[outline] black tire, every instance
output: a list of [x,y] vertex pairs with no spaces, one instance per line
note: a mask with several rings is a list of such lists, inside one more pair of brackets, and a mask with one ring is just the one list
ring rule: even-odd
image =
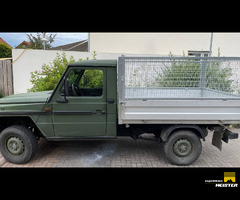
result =
[[202,146],[200,139],[195,133],[189,130],[180,130],[173,133],[164,144],[164,154],[165,156],[169,161],[170,162],[175,165],[189,165],[195,162],[201,154]]
[[12,126],[7,128],[3,130],[0,134],[0,149],[1,153],[5,159],[9,162],[17,164],[22,164],[26,163],[36,154],[38,147],[38,143],[35,136],[34,135],[29,129],[23,126],[18,125],[14,125]]

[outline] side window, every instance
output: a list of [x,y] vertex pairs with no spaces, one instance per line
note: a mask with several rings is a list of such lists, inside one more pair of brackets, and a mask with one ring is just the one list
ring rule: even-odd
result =
[[85,70],[79,82],[79,88],[82,93],[81,97],[82,96],[102,96],[103,84],[103,71],[101,70]]
[[103,71],[101,70],[90,69],[82,70],[78,70],[74,69],[69,72],[69,73],[67,77],[68,87],[69,96],[77,96],[81,97],[82,96],[86,96],[93,97],[102,96],[103,92]]

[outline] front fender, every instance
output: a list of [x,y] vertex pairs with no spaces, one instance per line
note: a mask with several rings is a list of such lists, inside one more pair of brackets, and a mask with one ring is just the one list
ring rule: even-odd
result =
[[41,103],[31,103],[27,104],[28,103],[24,104],[0,104],[0,117],[18,117],[16,116],[30,117],[34,123],[37,119],[40,114],[43,114],[47,112],[42,110],[45,104]]

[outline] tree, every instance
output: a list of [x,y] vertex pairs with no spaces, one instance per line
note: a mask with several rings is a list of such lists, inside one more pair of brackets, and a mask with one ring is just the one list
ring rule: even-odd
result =
[[0,58],[7,58],[12,57],[12,48],[10,47],[6,44],[0,43]]
[[[44,45],[44,41],[42,40],[41,35],[40,33],[37,33],[37,36],[33,36],[32,34],[27,34],[29,41],[31,44],[29,48],[36,49],[43,49]],[[52,47],[51,44],[52,43],[54,42],[54,39],[57,34],[50,34],[47,39],[48,39],[45,45],[45,49],[48,49]]]
[[52,63],[49,63],[49,65],[45,64],[42,66],[42,70],[36,70],[33,72],[31,72],[31,79],[30,81],[33,85],[33,87],[29,89],[28,88],[28,92],[45,91],[49,90],[53,90],[56,86],[62,75],[66,69],[68,65],[69,64],[75,62],[75,60],[72,56],[68,59],[66,58],[66,54],[64,53],[62,53],[61,57],[57,52],[57,55],[55,59],[54,59]]

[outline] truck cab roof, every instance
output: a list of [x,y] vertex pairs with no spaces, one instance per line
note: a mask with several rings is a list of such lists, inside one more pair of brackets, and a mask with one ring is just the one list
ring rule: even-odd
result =
[[72,63],[67,66],[72,67],[81,67],[85,66],[84,67],[88,66],[90,67],[94,66],[103,67],[112,67],[117,66],[117,60],[113,59],[106,59],[108,60],[104,59],[105,60],[101,59],[103,60],[87,60],[79,61]]

